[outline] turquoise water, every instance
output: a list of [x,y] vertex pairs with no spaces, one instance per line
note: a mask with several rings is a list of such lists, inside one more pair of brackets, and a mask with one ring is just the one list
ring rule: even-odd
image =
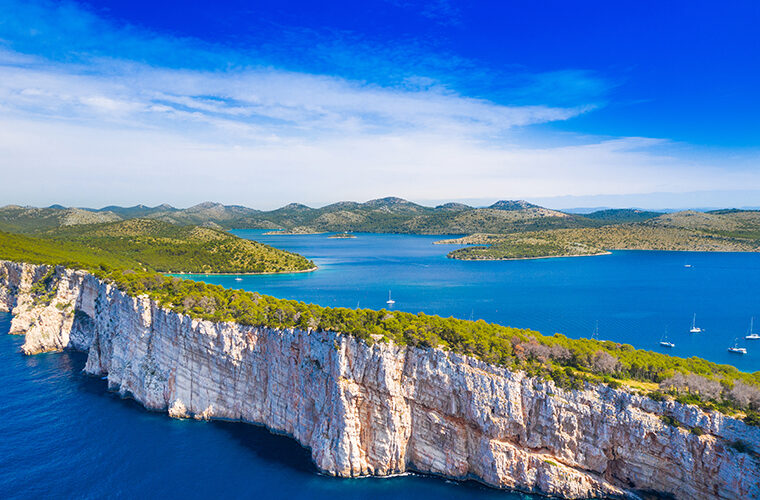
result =
[[[398,309],[487,320],[551,333],[559,331],[571,336],[589,336],[598,320],[600,337],[655,350],[666,326],[676,347],[668,352],[683,356],[697,355],[720,362],[730,362],[744,370],[760,370],[760,345],[749,344],[750,353],[743,357],[729,355],[725,349],[746,332],[751,314],[759,315],[760,254],[726,254],[651,252],[619,252],[599,257],[503,262],[460,262],[444,257],[450,247],[431,245],[436,236],[363,235],[351,240],[328,239],[324,236],[262,236],[260,232],[238,231],[239,235],[253,238],[312,257],[320,267],[318,272],[276,276],[202,277],[209,282],[332,306],[383,308],[390,288]],[[309,459],[309,453],[292,440],[256,426],[229,422],[202,422],[173,420],[109,393],[104,381],[81,374],[85,359],[81,353],[46,354],[27,357],[18,352],[23,338],[8,335],[10,315],[0,314],[0,498],[152,498],[173,496],[191,498],[398,499],[523,498],[527,496],[487,489],[472,482],[454,483],[435,478],[412,476],[388,479],[341,480],[318,475]],[[687,333],[694,311],[706,333],[696,335]]]
[[[486,320],[515,327],[529,328],[547,334],[558,332],[574,337],[591,337],[598,321],[600,338],[684,357],[697,356],[721,363],[732,364],[745,371],[760,371],[760,341],[744,341],[753,314],[760,331],[760,253],[705,253],[621,251],[604,256],[488,262],[466,262],[446,258],[446,253],[456,247],[431,244],[443,237],[398,235],[360,234],[354,239],[330,239],[325,235],[263,235],[261,230],[237,230],[235,234],[303,254],[316,262],[320,269],[312,273],[243,277],[241,282],[230,276],[206,276],[194,278],[232,288],[237,288],[329,306],[383,308],[390,288],[398,310]],[[737,338],[750,351],[743,356],[727,352]],[[704,334],[689,334],[693,313]],[[675,349],[658,346],[665,333]]]

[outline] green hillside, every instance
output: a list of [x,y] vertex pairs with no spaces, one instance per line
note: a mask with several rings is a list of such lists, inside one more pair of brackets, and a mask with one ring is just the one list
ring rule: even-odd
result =
[[635,209],[606,209],[584,214],[585,218],[601,222],[605,224],[614,224],[636,222],[640,222],[661,216],[664,213]]
[[225,232],[196,226],[180,226],[157,220],[147,219],[130,219],[130,220],[104,224],[69,226],[45,232],[45,238],[74,244],[96,251],[103,251],[124,257],[138,263],[143,267],[163,272],[178,273],[268,273],[302,271],[315,268],[314,263],[299,255],[256,242],[240,238]]

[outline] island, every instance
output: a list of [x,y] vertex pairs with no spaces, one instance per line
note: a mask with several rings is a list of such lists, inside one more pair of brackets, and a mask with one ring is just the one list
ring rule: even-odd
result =
[[618,224],[592,228],[555,229],[504,234],[478,234],[435,242],[441,244],[474,245],[452,251],[447,255],[451,258],[465,260],[505,260],[539,258],[602,255],[614,250],[720,251],[725,252],[760,252],[760,211],[719,211],[708,213],[684,211],[660,216],[641,222]]
[[338,233],[328,236],[328,238],[337,239],[351,239],[356,238],[356,235],[349,233],[343,232],[345,233]]

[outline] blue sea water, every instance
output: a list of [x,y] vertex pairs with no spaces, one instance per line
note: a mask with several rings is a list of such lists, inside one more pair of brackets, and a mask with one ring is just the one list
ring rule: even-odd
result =
[[[274,276],[243,276],[241,282],[230,276],[195,277],[213,283],[332,306],[383,308],[390,288],[398,309],[490,321],[552,333],[558,331],[574,337],[589,336],[599,321],[599,337],[683,356],[696,355],[751,371],[760,369],[760,343],[748,345],[749,355],[731,357],[725,349],[746,332],[751,315],[759,315],[760,254],[644,252],[615,252],[609,256],[501,262],[461,262],[444,257],[452,247],[431,245],[439,237],[359,234],[356,239],[329,239],[323,235],[295,236],[266,236],[256,231],[237,231],[241,235],[310,256],[321,267],[317,272]],[[318,475],[309,459],[309,452],[285,436],[276,436],[257,426],[230,422],[197,422],[170,419],[108,392],[104,381],[83,375],[84,355],[70,352],[27,357],[19,353],[22,337],[7,335],[11,316],[0,312],[0,498],[49,498],[220,497],[340,499],[497,498],[513,500],[527,496],[494,491],[472,483],[453,483],[435,478],[412,476],[388,479],[341,480]],[[666,351],[657,345],[666,327],[676,348]],[[687,333],[694,312],[706,333],[695,335]]]
[[148,412],[134,401],[122,399],[106,390],[106,382],[81,373],[87,356],[81,353],[69,352],[25,356],[19,352],[23,337],[8,335],[11,315],[0,312],[0,498],[7,500],[35,498],[201,498],[374,499],[385,500],[436,498],[445,500],[470,498],[515,500],[530,498],[521,494],[499,492],[472,482],[457,483],[429,477],[409,476],[386,479],[338,479],[319,475],[310,461],[310,453],[288,437],[274,435],[261,427],[235,422],[202,422],[170,419],[163,413]]
[[[752,316],[757,316],[756,331],[760,331],[760,253],[618,251],[602,256],[483,262],[460,261],[445,257],[456,246],[432,244],[444,237],[376,234],[358,234],[356,239],[331,239],[324,235],[265,235],[256,230],[235,230],[235,234],[308,256],[320,267],[317,272],[284,275],[242,276],[239,282],[232,276],[193,276],[204,281],[327,306],[383,308],[391,290],[395,309],[486,321],[553,334],[557,332],[573,337],[591,337],[598,322],[599,338],[683,357],[698,356],[720,363],[731,364],[745,371],[760,371],[760,341],[744,341]],[[726,350],[736,342],[749,349],[746,355],[731,354]],[[704,334],[689,334],[694,313]],[[676,348],[663,348],[658,343],[666,335]]]

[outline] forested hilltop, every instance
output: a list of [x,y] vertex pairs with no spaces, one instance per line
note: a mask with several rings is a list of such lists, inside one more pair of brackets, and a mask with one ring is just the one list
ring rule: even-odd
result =
[[303,271],[315,269],[314,263],[300,255],[280,250],[267,245],[241,238],[222,231],[194,226],[183,226],[150,219],[134,219],[96,224],[61,225],[51,228],[46,217],[42,226],[34,230],[34,236],[8,233],[0,233],[0,242],[3,252],[9,260],[24,257],[33,259],[39,254],[39,258],[30,262],[45,263],[50,256],[65,255],[61,263],[79,265],[89,268],[93,266],[120,267],[175,273],[270,273]]
[[[285,300],[160,274],[146,267],[139,254],[121,251],[116,244],[105,249],[91,242],[110,237],[114,229],[105,227],[80,240],[43,238],[0,232],[0,260],[64,266],[88,271],[133,296],[146,295],[175,312],[213,321],[233,321],[241,324],[277,328],[319,329],[352,335],[368,343],[391,341],[424,349],[439,348],[476,357],[485,361],[547,379],[565,388],[581,388],[587,383],[604,383],[617,387],[624,386],[656,399],[670,398],[735,415],[752,425],[760,425],[760,372],[744,373],[731,366],[720,365],[697,358],[685,359],[633,348],[629,345],[590,339],[570,339],[560,334],[546,336],[534,331],[511,328],[482,321],[468,321],[428,315],[382,310],[331,308],[290,300]],[[52,267],[31,292],[36,303],[50,303],[55,294],[54,271]],[[131,230],[143,235],[143,230],[128,226],[117,233],[128,239]]]

